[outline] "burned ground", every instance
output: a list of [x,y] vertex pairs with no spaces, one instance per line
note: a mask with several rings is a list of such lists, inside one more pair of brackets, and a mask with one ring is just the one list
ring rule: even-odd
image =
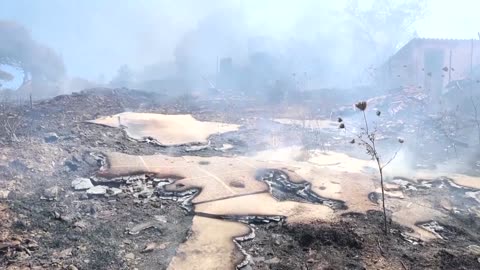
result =
[[[275,133],[278,142],[318,144],[318,136],[322,137],[322,145],[331,149],[345,149],[345,140],[342,133],[332,135],[329,131],[313,131],[299,132],[299,128],[294,128],[256,117],[258,111],[250,111],[248,106],[218,109],[215,105],[199,101],[193,106],[175,101],[166,101],[162,96],[124,90],[87,91],[77,94],[61,96],[29,106],[16,108],[24,111],[25,120],[18,132],[19,141],[9,142],[2,140],[0,155],[0,268],[13,269],[19,267],[38,269],[166,269],[181,243],[187,239],[192,225],[192,214],[184,211],[179,202],[152,197],[143,198],[135,191],[110,197],[89,195],[72,191],[71,182],[77,178],[94,176],[101,165],[95,153],[116,152],[133,155],[165,154],[172,156],[194,155],[207,157],[214,156],[250,155],[255,151],[271,148],[271,134]],[[393,234],[383,237],[381,216],[378,212],[358,213],[345,213],[339,221],[308,224],[282,224],[274,221],[264,226],[247,220],[243,222],[254,223],[255,238],[239,243],[252,258],[252,263],[244,268],[257,269],[479,269],[478,254],[464,247],[479,245],[479,217],[456,206],[444,210],[449,216],[449,224],[439,224],[445,239],[422,242],[405,236],[409,229],[392,222]],[[149,141],[137,141],[130,138],[122,130],[83,122],[101,116],[107,116],[125,111],[168,113],[191,113],[198,119],[213,121],[226,121],[245,125],[237,132],[211,136],[209,148],[191,149],[190,145],[163,147]],[[422,162],[431,165],[436,162],[429,160],[437,153],[428,153]],[[415,196],[422,197],[422,189],[413,190],[401,187]],[[231,151],[219,150],[225,143],[235,146]],[[290,199],[289,194],[278,194],[279,198]],[[432,131],[431,136],[444,136]],[[440,143],[435,138],[428,143]],[[468,199],[468,203],[474,204],[476,200]],[[442,201],[433,201],[441,207]]]
[[380,212],[372,211],[366,214],[362,214],[349,212],[344,214],[344,219],[335,223],[319,223],[303,225],[285,225],[271,224],[259,226],[256,230],[256,237],[251,241],[244,244],[246,249],[253,257],[254,264],[251,268],[258,269],[474,269],[478,267],[478,257],[465,250],[451,248],[466,243],[478,243],[478,237],[467,234],[455,227],[451,241],[416,242],[414,243],[407,241],[404,233],[407,229],[392,223],[392,232],[387,238],[383,233],[381,225],[382,216]]

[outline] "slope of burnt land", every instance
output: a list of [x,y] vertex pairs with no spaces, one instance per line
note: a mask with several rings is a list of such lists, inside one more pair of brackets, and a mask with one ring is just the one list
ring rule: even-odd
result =
[[442,224],[449,235],[448,239],[423,242],[407,237],[408,228],[404,228],[394,223],[390,224],[391,232],[388,236],[384,235],[382,228],[382,213],[375,211],[370,211],[366,214],[354,213],[345,213],[342,219],[334,223],[294,224],[277,225],[279,224],[256,225],[255,230],[256,237],[251,241],[242,243],[243,248],[252,256],[252,269],[381,269],[479,269],[479,254],[472,253],[472,248],[479,244],[478,235],[474,235],[458,226],[465,225],[453,220],[451,226]]
[[[23,111],[23,122],[18,131],[18,141],[1,143],[0,155],[0,268],[13,269],[20,267],[33,269],[165,269],[179,246],[186,239],[193,217],[186,213],[177,202],[167,200],[144,198],[135,190],[131,193],[112,196],[86,196],[73,192],[71,184],[76,178],[89,177],[99,168],[98,160],[91,153],[112,151],[138,155],[161,153],[173,155],[230,155],[214,149],[224,144],[234,145],[233,154],[244,154],[267,147],[269,137],[260,129],[246,128],[237,132],[212,137],[212,147],[188,152],[186,146],[167,148],[150,143],[129,139],[122,130],[83,123],[83,121],[126,111],[143,111],[165,113],[191,113],[200,119],[221,121],[214,107],[207,110],[201,106],[166,102],[162,97],[137,91],[106,89],[62,96],[34,104],[33,108],[16,108]],[[252,256],[252,264],[245,267],[256,269],[479,269],[477,249],[466,247],[478,245],[478,217],[454,214],[449,224],[443,224],[447,239],[421,243],[405,236],[406,229],[392,223],[393,233],[387,237],[383,237],[381,215],[375,211],[365,214],[346,214],[339,222],[302,225],[283,225],[275,222],[265,225],[255,225],[255,239],[242,242],[243,249]],[[288,140],[301,142],[296,130],[279,125],[267,124],[266,128],[273,128]],[[238,112],[231,109],[221,114],[231,114],[221,118],[241,122]],[[259,120],[259,126],[266,124]]]

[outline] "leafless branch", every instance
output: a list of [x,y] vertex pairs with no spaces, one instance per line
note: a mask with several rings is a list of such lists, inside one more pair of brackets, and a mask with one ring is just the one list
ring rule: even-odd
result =
[[388,161],[382,165],[382,169],[389,165],[396,157],[398,153],[401,149],[401,145],[400,147]]

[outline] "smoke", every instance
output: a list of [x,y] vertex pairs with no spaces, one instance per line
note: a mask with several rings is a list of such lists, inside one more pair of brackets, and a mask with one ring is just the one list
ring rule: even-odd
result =
[[[39,1],[18,0],[4,4],[8,13],[0,10],[0,17],[18,21],[30,28],[35,39],[61,53],[70,75],[99,83],[99,78],[106,78],[107,82],[115,77],[120,67],[125,66],[134,71],[135,81],[140,82],[155,80],[174,82],[183,80],[191,88],[209,87],[208,81],[218,82],[219,61],[223,58],[231,58],[234,76],[230,85],[236,89],[253,87],[250,82],[257,80],[271,82],[293,74],[306,74],[306,88],[313,89],[333,87],[347,87],[364,83],[372,78],[365,74],[369,66],[376,65],[391,52],[381,48],[394,47],[405,40],[405,35],[399,37],[398,33],[410,34],[413,29],[397,29],[405,21],[411,21],[417,11],[404,7],[417,7],[416,1],[375,0],[358,3],[348,0],[331,2],[308,0],[297,1],[211,0],[198,1],[188,0],[96,1],[79,1],[67,2],[59,0]],[[259,61],[271,69],[258,70]]]

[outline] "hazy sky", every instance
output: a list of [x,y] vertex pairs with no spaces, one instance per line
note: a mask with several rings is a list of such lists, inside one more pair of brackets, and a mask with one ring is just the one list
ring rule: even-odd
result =
[[[342,7],[344,1],[338,1],[294,0],[173,0],[0,0],[0,19],[15,20],[30,28],[35,39],[57,50],[64,58],[69,75],[95,79],[104,74],[107,78],[112,76],[121,64],[128,64],[137,69],[145,65],[161,61],[172,61],[174,48],[185,32],[192,30],[203,17],[218,9],[227,7],[233,12],[241,13],[246,23],[241,30],[258,34],[268,34],[274,37],[281,37],[290,34],[294,26],[306,25],[298,35],[309,35],[308,19],[326,15]],[[454,38],[478,38],[477,33],[480,29],[479,2],[475,0],[432,0],[426,17],[417,24],[418,34],[423,37]],[[322,27],[335,27],[326,25],[313,25],[316,31]]]

